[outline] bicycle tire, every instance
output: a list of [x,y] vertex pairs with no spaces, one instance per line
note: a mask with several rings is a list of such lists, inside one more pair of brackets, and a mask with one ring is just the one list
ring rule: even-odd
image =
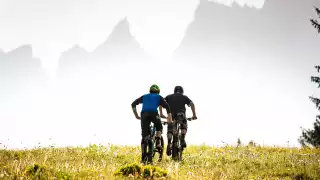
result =
[[142,160],[142,161],[144,164],[151,163],[152,163],[152,159],[153,149],[154,148],[152,140],[149,136],[148,138],[145,139],[144,144],[143,150],[144,154],[144,156]]
[[177,155],[178,161],[181,161],[182,155],[182,151],[181,140],[181,136],[179,133],[178,138],[179,136],[178,141],[178,154]]
[[142,161],[141,159],[142,163],[146,164],[147,160],[148,162],[148,155],[147,154],[148,150],[147,152],[148,146],[147,148],[148,145],[146,140],[144,140],[144,142],[142,146]]
[[159,158],[158,162],[162,161],[163,154],[164,148],[164,140],[162,136],[161,137],[161,143],[160,141],[162,149],[160,150],[159,154]]
[[172,159],[175,160],[179,160],[180,158],[180,140],[179,135],[174,135],[172,145]]

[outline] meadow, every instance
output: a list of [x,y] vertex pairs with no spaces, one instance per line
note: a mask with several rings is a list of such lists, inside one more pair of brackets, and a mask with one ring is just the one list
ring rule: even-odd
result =
[[315,180],[320,179],[320,149],[308,148],[260,147],[262,146],[242,146],[236,147],[232,146],[214,147],[204,145],[200,146],[188,146],[184,153],[184,158],[183,162],[176,162],[172,160],[164,154],[164,158],[162,162],[155,162],[151,165],[144,166],[140,164],[140,158],[141,152],[139,146],[122,146],[110,145],[106,146],[96,145],[91,145],[87,147],[71,147],[57,148],[53,147],[43,148],[38,148],[27,150],[0,150],[0,179],[89,179],[176,179],[195,179],[199,180],[210,179],[236,180],[249,179],[287,179],[285,180],[294,179]]

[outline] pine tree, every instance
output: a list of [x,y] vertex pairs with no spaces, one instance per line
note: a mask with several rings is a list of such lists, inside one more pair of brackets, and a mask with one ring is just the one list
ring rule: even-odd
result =
[[[320,115],[317,115],[316,118],[316,122],[314,122],[314,126],[313,129],[309,129],[309,130],[302,129],[302,136],[300,136],[299,141],[302,146],[305,146],[310,145],[314,147],[320,147]],[[309,99],[314,103],[315,103],[317,109],[320,111],[320,99],[312,96],[309,96]],[[313,19],[311,19],[311,23],[318,31],[319,34],[320,32],[320,25],[317,20]],[[320,77],[315,76],[311,76],[311,81],[317,84],[318,84],[318,88],[320,88]],[[320,9],[315,7],[315,10],[317,14],[319,17],[320,19]],[[314,67],[316,68],[318,73],[320,73],[320,67],[319,65]]]

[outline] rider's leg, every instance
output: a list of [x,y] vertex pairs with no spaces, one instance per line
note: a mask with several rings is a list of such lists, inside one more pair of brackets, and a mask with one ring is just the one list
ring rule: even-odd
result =
[[161,143],[161,139],[162,131],[156,131],[156,135],[155,139],[156,141],[156,147],[158,148],[162,148]]
[[161,116],[157,115],[154,120],[154,124],[156,128],[156,137],[155,135],[156,143],[156,147],[158,148],[162,148],[161,143],[161,137],[163,128],[160,117]]
[[167,140],[168,140],[166,153],[169,157],[171,154],[171,149],[172,151],[171,145],[172,147],[171,142],[172,144],[172,139],[173,135],[172,132],[167,132]]
[[168,145],[172,143],[173,132],[172,131],[168,131],[167,134]]
[[186,147],[186,143],[185,139],[187,132],[187,130],[185,129],[181,129],[181,139],[183,148],[184,148]]
[[174,123],[168,123],[167,130],[167,139],[168,141],[167,146],[167,150],[166,152],[169,157],[171,154],[172,147],[171,149],[172,144],[173,132],[174,134],[176,124]]
[[187,133],[188,126],[187,122],[184,122],[181,126],[181,139],[182,145],[185,149],[187,146],[185,138]]

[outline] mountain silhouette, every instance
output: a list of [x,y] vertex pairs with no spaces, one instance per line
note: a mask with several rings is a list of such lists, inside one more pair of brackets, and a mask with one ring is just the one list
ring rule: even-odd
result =
[[83,69],[89,66],[89,52],[87,51],[83,48],[77,45],[76,45],[67,51],[62,53],[60,58],[59,61],[59,68],[58,75],[62,75],[67,76],[68,74],[72,74],[74,71],[72,70],[76,70]]
[[93,55],[94,59],[102,61],[104,61],[104,58],[108,58],[110,62],[111,61],[116,61],[120,58],[126,61],[133,61],[133,59],[138,60],[142,57],[144,56],[144,51],[140,46],[140,45],[132,35],[130,32],[129,21],[125,18],[119,22],[114,28],[112,32],[108,37],[106,41],[101,44],[93,51]]
[[[4,51],[0,49],[0,61],[3,59],[4,59],[5,55]],[[0,63],[1,63],[2,62],[0,62]]]
[[59,74],[65,76],[63,75],[69,74],[75,69],[82,69],[82,72],[87,71],[94,69],[96,70],[99,69],[103,71],[107,68],[113,64],[124,63],[134,63],[145,62],[148,56],[145,52],[140,46],[130,31],[130,27],[127,18],[124,18],[117,23],[113,29],[111,33],[104,42],[99,45],[91,52],[89,52],[79,46],[75,46],[69,50],[61,54],[59,61]]
[[[251,8],[247,6],[242,7],[234,2],[230,7],[218,3],[201,0],[195,11],[193,20],[188,26],[181,44],[174,53],[173,58],[174,65],[177,73],[182,74],[184,79],[192,79],[196,75],[196,79],[192,81],[194,86],[207,90],[211,98],[206,99],[207,103],[215,102],[230,102],[232,108],[227,113],[229,119],[250,119],[254,122],[268,122],[268,119],[276,119],[280,121],[292,115],[292,113],[283,111],[284,107],[288,107],[288,101],[292,101],[291,106],[293,111],[298,111],[309,104],[307,97],[314,89],[309,88],[313,66],[319,63],[318,54],[319,56],[320,39],[317,32],[310,23],[310,18],[317,16],[313,6],[319,6],[319,2],[311,0],[272,0],[266,1],[261,9]],[[215,109],[215,113],[223,115],[223,109]],[[257,106],[261,109],[252,112]],[[187,64],[193,65],[188,70]]]
[[[309,55],[316,53],[320,43],[319,39],[316,39],[316,33],[310,24],[309,18],[315,15],[313,8],[318,3],[314,0],[272,0],[266,1],[262,9],[251,8],[247,6],[240,7],[237,3],[233,3],[231,7],[205,0],[201,0],[195,12],[194,19],[188,26],[183,39],[180,45],[174,53],[174,60],[178,62],[209,62],[213,63],[222,61],[230,63],[236,63],[252,65],[257,65],[273,67],[276,65],[283,66],[292,66],[301,65],[306,56],[310,57],[309,62],[317,62],[314,56]],[[268,62],[264,58],[269,58]]]
[[1,48],[0,50],[0,58],[4,56],[5,54],[3,50]]
[[15,104],[16,108],[19,104],[23,104],[22,99],[25,98],[31,98],[34,96],[31,94],[35,94],[42,91],[41,87],[44,87],[46,79],[46,75],[42,67],[40,59],[33,57],[33,54],[31,45],[23,45],[9,52],[5,53],[2,50],[0,53],[0,95],[1,102],[0,103],[0,107],[8,108],[11,104]]
[[1,77],[4,78],[27,79],[28,78],[39,78],[44,76],[44,72],[42,68],[40,59],[33,57],[33,54],[31,45],[23,45],[7,53],[1,52],[0,53],[0,69]]

